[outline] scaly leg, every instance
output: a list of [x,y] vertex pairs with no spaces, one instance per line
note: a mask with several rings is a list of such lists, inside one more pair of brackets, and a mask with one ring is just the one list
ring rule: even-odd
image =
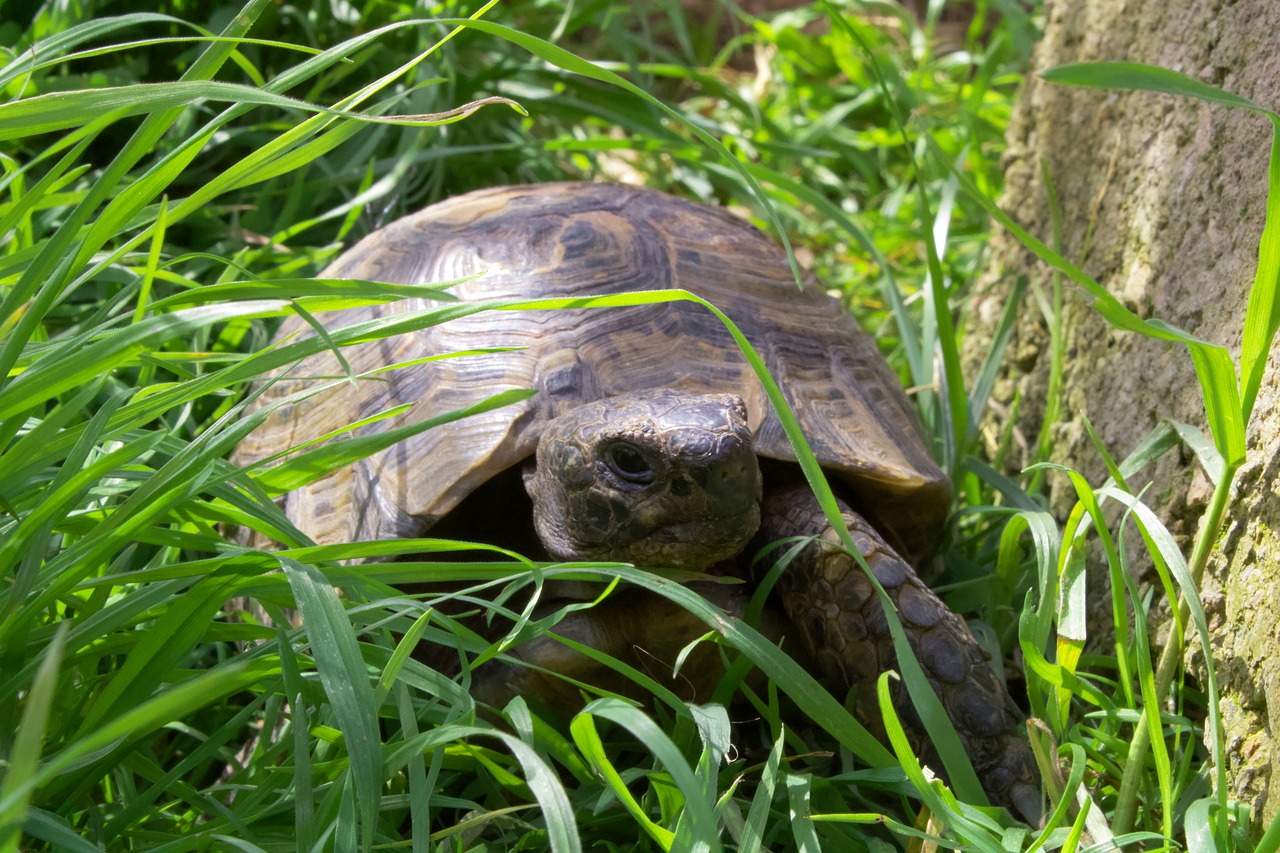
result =
[[[843,518],[866,562],[893,602],[914,653],[952,721],[988,796],[1034,823],[1040,814],[1039,775],[1029,745],[1017,734],[1023,720],[1004,685],[990,667],[989,658],[961,618],[952,612],[862,517],[842,503]],[[816,659],[824,677],[846,690],[858,686],[854,712],[869,729],[884,734],[874,688],[875,680],[886,669],[896,669],[896,657],[884,610],[871,582],[857,562],[839,549],[816,543],[803,550],[782,573],[778,587],[782,604],[806,649]],[[766,493],[756,547],[790,536],[817,536],[827,544],[839,541],[814,497],[806,487],[792,487]],[[895,681],[894,705],[914,746],[928,748],[928,736],[901,683]]]

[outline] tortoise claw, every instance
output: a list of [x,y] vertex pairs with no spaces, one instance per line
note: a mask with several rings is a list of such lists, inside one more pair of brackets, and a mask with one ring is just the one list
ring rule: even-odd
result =
[[1038,786],[1021,782],[1014,785],[1009,792],[1009,798],[1014,812],[1025,822],[1032,826],[1039,826],[1043,815],[1041,793]]

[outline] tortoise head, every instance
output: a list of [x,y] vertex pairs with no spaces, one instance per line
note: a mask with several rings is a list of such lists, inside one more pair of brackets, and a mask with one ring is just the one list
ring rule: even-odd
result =
[[758,527],[762,482],[744,402],[733,394],[701,395],[653,389],[586,403],[548,422],[538,442],[535,466],[525,474],[526,487],[533,501],[536,531],[548,552],[558,559],[623,561],[644,565],[699,570],[742,551]]

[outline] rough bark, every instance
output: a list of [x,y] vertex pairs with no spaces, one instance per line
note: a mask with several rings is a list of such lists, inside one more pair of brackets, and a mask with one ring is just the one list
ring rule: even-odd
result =
[[[1241,112],[1161,95],[1108,93],[1054,86],[1031,77],[1017,107],[1009,134],[1004,210],[1047,242],[1052,232],[1040,162],[1046,162],[1058,191],[1064,222],[1063,255],[1079,263],[1137,314],[1166,320],[1208,340],[1224,344],[1238,357],[1245,309],[1264,219],[1270,128],[1263,119]],[[1202,596],[1210,617],[1226,722],[1231,794],[1253,806],[1256,819],[1269,820],[1280,802],[1280,606],[1280,486],[1275,482],[1280,459],[1280,373],[1273,358],[1249,430],[1249,459],[1240,476],[1225,535],[1211,565]],[[1280,107],[1279,2],[1271,0],[1046,0],[1046,35],[1036,54],[1036,69],[1085,60],[1128,60],[1165,66],[1273,108]],[[1083,426],[1086,416],[1117,458],[1122,458],[1164,417],[1206,427],[1195,375],[1185,348],[1113,331],[1077,296],[1068,300],[1063,416],[1053,427],[1053,459],[1083,470],[1097,484],[1106,474]],[[1026,301],[996,399],[1008,404],[1020,390],[1018,429],[1033,442],[1044,410],[1049,364],[1048,331],[1033,300]],[[1009,238],[996,238],[990,275],[972,306],[974,329],[965,352],[971,366],[981,360],[1012,280],[1024,274],[1048,294],[1049,275]],[[1210,489],[1186,453],[1166,455],[1148,474],[1154,485],[1146,496],[1178,536],[1192,537]],[[1061,514],[1075,501],[1067,480],[1053,484],[1053,508]]]

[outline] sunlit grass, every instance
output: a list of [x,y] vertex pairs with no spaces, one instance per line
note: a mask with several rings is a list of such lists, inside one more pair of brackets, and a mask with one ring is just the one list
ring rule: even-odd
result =
[[[251,0],[241,9],[183,2],[174,13],[76,19],[73,7],[48,6],[0,52],[0,449],[0,849],[349,849],[394,846],[506,849],[896,849],[934,835],[981,849],[1066,849],[1111,839],[1250,850],[1239,809],[1209,791],[1221,738],[1212,686],[1185,683],[1178,640],[1154,661],[1141,615],[1154,605],[1126,586],[1124,538],[1142,537],[1191,643],[1206,640],[1195,591],[1217,532],[1276,323],[1277,217],[1269,215],[1239,371],[1221,347],[1131,315],[1040,236],[1025,235],[997,209],[1003,127],[1030,30],[1026,20],[977,14],[960,50],[945,49],[901,9],[877,3],[874,17],[823,5],[760,21],[729,15],[748,50],[736,56],[668,3],[644,25],[564,4],[443,4],[434,23],[396,2],[349,15]],[[266,413],[242,414],[251,383],[326,347],[435,324],[465,311],[434,289],[307,279],[354,238],[435,199],[485,185],[623,174],[675,193],[739,209],[779,235],[859,312],[915,395],[938,452],[965,498],[946,558],[947,600],[971,613],[994,654],[1021,662],[1050,800],[1043,831],[959,802],[902,750],[872,742],[840,702],[745,622],[721,630],[723,653],[770,676],[763,696],[733,683],[752,721],[714,705],[690,707],[651,681],[654,707],[642,710],[603,696],[569,725],[541,718],[523,701],[486,717],[466,692],[469,668],[555,622],[497,608],[506,636],[493,644],[453,617],[457,600],[483,607],[561,570],[655,590],[714,625],[720,615],[696,594],[629,567],[541,569],[477,545],[472,562],[434,540],[314,547],[270,498],[346,458],[331,444],[242,472],[225,459]],[[977,376],[960,376],[953,310],[980,269],[991,217],[1026,243],[1118,327],[1186,343],[1202,378],[1210,436],[1180,424],[1150,437],[1101,484],[1049,466],[1010,480],[971,455],[1003,348],[998,342]],[[1187,442],[1215,482],[1215,503],[1191,554],[1184,554],[1129,488],[1138,469],[1178,441]],[[270,324],[282,316],[414,295],[434,306],[268,350]],[[1086,657],[1077,579],[1093,541],[1108,555],[1115,594],[1114,657]],[[1239,98],[1148,69],[1110,66],[1059,70],[1062,82],[1168,90],[1257,110]],[[1064,526],[1045,512],[1035,492],[1046,477],[1070,477],[1081,502]],[[418,644],[435,646],[465,663],[455,679],[409,655]],[[229,525],[255,529],[283,547],[269,555],[224,539]],[[445,591],[406,596],[398,587],[427,575],[455,582]],[[238,598],[251,598],[272,623],[225,617]],[[343,441],[342,453],[373,452],[379,439]],[[1274,156],[1269,214],[1280,201]],[[1127,508],[1118,520],[1100,510],[1104,500]]]

